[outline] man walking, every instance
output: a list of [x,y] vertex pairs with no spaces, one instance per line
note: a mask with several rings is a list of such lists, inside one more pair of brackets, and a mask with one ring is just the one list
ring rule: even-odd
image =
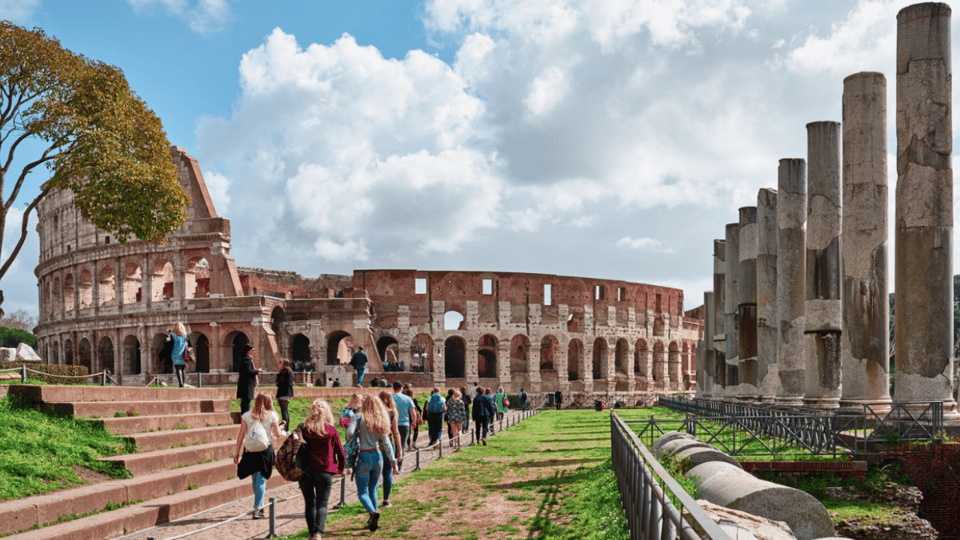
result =
[[363,388],[363,379],[366,369],[366,365],[368,361],[368,357],[363,351],[363,347],[359,346],[357,351],[351,356],[350,365],[354,367],[357,373],[358,379],[358,387]]
[[[412,399],[408,396],[402,393],[403,385],[400,381],[394,381],[392,386],[393,390],[393,397],[398,413],[398,427],[400,435],[401,448],[408,449],[408,444],[411,426],[411,411],[415,409],[415,405]],[[402,468],[402,459],[398,464],[398,468]]]
[[525,412],[528,398],[526,393],[522,387],[519,394],[519,399],[522,411]]
[[555,396],[555,400],[556,410],[561,410],[561,408],[563,397],[561,390],[558,388],[555,393],[554,398]]

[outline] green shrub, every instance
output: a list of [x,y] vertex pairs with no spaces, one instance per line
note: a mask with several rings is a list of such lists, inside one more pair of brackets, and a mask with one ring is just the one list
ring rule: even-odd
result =
[[92,380],[85,378],[77,379],[73,378],[69,379],[56,376],[68,376],[75,377],[89,375],[89,371],[87,367],[83,366],[38,364],[34,362],[12,361],[2,361],[0,364],[0,370],[7,369],[20,369],[22,365],[26,364],[29,369],[36,371],[42,372],[42,374],[34,373],[28,373],[28,377],[45,383],[71,385],[85,384]]
[[21,329],[13,329],[5,327],[0,327],[0,346],[7,348],[15,348],[21,343],[25,343],[36,350],[38,346],[37,336]]

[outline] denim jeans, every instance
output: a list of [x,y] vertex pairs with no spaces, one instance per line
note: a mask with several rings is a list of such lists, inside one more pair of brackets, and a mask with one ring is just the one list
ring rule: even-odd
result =
[[305,501],[305,517],[310,535],[323,534],[325,527],[325,523],[327,519],[329,495],[330,495],[333,478],[331,473],[315,471],[311,469],[304,469],[303,475],[299,482],[299,485]]
[[365,373],[366,369],[365,366],[357,366],[356,369],[358,380],[358,384],[361,388],[363,385],[363,380]]
[[365,509],[369,512],[376,512],[378,507],[377,498],[377,492],[379,485],[380,476],[383,465],[382,456],[378,450],[367,452],[360,452],[357,465],[355,468],[355,479],[357,487],[358,498]]
[[383,465],[382,469],[383,491],[383,501],[389,501],[391,491],[393,484],[393,474],[392,467],[386,465],[387,459],[382,460]]
[[[400,448],[394,450],[405,450],[408,446],[410,438],[410,425],[398,425],[398,429],[400,434],[400,439],[401,443]],[[402,460],[398,460],[397,467],[398,465],[398,469],[402,469]],[[385,499],[387,498],[385,495]]]
[[251,475],[254,494],[254,507],[259,510],[263,505],[263,501],[266,489],[266,478],[258,471]]

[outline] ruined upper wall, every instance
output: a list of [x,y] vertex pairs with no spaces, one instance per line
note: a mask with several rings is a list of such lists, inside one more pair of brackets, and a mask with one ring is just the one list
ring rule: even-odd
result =
[[332,298],[336,297],[352,287],[352,277],[343,275],[323,274],[316,278],[306,278],[292,271],[281,271],[256,268],[240,267],[238,270],[244,295],[263,295],[289,299],[298,298]]

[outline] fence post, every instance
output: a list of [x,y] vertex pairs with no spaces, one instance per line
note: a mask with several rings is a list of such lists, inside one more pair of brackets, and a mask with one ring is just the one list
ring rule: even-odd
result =
[[21,364],[22,369],[22,373],[21,377],[22,381],[21,382],[25,384],[27,380],[27,371],[26,364]]
[[341,477],[340,501],[340,502],[332,507],[336,509],[342,508],[345,504],[345,492],[346,474],[344,473]]
[[417,448],[415,452],[416,458],[416,463],[414,471],[418,471],[421,470],[420,463],[420,459],[421,457],[419,448]]
[[198,388],[202,388],[202,372],[197,372],[198,378]]
[[270,502],[269,509],[270,507],[269,518],[269,533],[266,539],[270,539],[277,538],[276,527],[276,497],[270,497]]
[[102,378],[101,376],[102,380],[101,386],[106,386],[107,377],[106,372],[106,370],[105,370],[101,372]]

